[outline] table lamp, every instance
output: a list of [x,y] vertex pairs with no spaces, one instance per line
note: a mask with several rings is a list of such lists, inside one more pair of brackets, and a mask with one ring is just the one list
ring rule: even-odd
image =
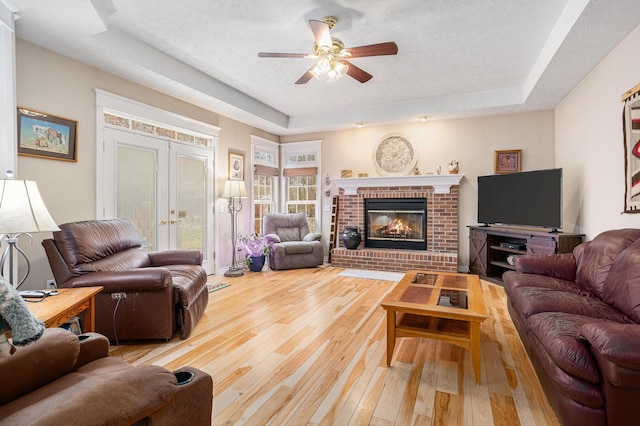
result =
[[[236,180],[226,180],[223,197],[229,199],[228,204],[228,211],[231,215],[232,261],[232,265],[224,274],[224,276],[231,277],[243,276],[242,268],[237,266],[236,255],[236,242],[237,238],[236,233],[237,214],[242,210],[242,203],[241,198],[246,198],[247,194],[244,181]],[[236,207],[236,197],[238,200],[238,207]]]
[[[32,237],[30,233],[59,231],[58,226],[50,215],[40,195],[35,181],[5,179],[0,181],[0,246],[6,240],[7,246],[0,259],[0,275],[4,276],[5,264],[8,257],[9,261],[9,282],[16,288],[23,284],[30,271],[30,263],[27,255],[17,244],[19,236],[26,235],[32,242]],[[21,254],[26,262],[26,271],[24,277],[18,283],[14,279],[14,251]]]

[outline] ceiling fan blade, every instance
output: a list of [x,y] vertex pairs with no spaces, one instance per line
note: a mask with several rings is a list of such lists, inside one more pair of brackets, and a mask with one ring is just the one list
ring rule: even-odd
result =
[[295,84],[305,84],[311,80],[314,77],[311,71],[315,66],[315,65],[312,67],[295,82]]
[[361,83],[364,83],[370,80],[373,76],[360,68],[351,63],[347,61],[340,61],[347,64],[348,66],[347,74]]
[[389,55],[396,55],[398,52],[398,47],[395,42],[388,42],[384,43],[374,44],[350,48],[346,48],[345,50],[351,53],[350,59],[351,58],[372,56]]
[[318,46],[325,46],[330,47],[332,46],[332,42],[329,25],[324,22],[317,20],[310,20],[309,23],[313,33]]
[[258,56],[262,58],[305,58],[310,56],[312,56],[308,54],[296,53],[276,53],[264,52],[260,52],[259,51]]

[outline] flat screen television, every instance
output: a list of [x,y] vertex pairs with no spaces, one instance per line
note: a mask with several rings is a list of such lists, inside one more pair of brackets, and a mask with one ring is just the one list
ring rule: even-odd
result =
[[508,174],[481,176],[478,177],[478,222],[487,225],[503,224],[550,228],[554,231],[562,228],[562,169],[550,169],[546,170],[531,171]]

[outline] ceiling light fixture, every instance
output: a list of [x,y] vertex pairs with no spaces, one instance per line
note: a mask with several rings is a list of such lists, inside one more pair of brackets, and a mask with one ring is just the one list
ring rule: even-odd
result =
[[[346,74],[349,68],[347,64],[340,59],[350,57],[352,54],[344,49],[344,43],[337,38],[331,37],[331,46],[320,45],[316,42],[313,47],[313,53],[312,58],[318,58],[319,60],[315,66],[309,72],[318,80],[322,74],[327,74],[326,78],[329,83],[337,80]],[[332,28],[336,21],[325,22]]]
[[428,120],[428,116],[421,116],[420,118],[419,116],[419,121],[424,122],[426,122]]
[[358,122],[354,124],[357,126],[355,127],[361,128],[365,126],[365,123],[363,122]]

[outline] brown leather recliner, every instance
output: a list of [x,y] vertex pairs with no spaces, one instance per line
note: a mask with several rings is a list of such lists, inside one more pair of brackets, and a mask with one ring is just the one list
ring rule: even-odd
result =
[[34,424],[59,425],[79,424],[90,425],[211,425],[213,383],[212,377],[203,371],[187,366],[172,372],[157,365],[131,365],[119,357],[109,356],[109,342],[106,337],[93,332],[79,336],[60,328],[47,328],[40,340],[20,348],[11,356],[0,359],[0,420],[1,425],[30,425]]
[[[95,296],[95,330],[112,340],[171,339],[176,330],[180,329],[180,338],[186,339],[202,316],[208,304],[207,275],[202,265],[202,253],[198,250],[177,250],[161,252],[146,252],[142,247],[142,240],[135,226],[129,221],[117,219],[74,222],[59,225],[61,230],[53,233],[53,239],[44,240],[43,244],[58,287],[73,287],[104,286],[103,291]],[[118,300],[113,293],[125,293],[126,297]]]

